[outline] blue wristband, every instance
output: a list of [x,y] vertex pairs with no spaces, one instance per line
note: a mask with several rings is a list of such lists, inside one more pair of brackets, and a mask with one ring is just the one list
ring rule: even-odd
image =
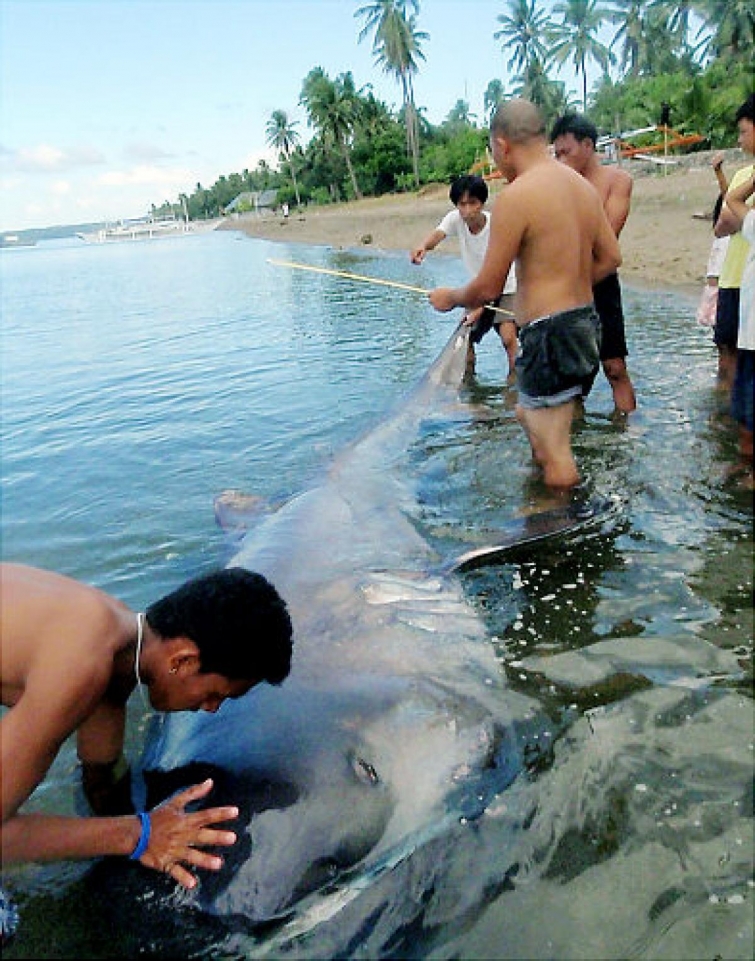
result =
[[141,827],[141,831],[139,839],[136,846],[133,851],[128,857],[132,860],[139,860],[146,851],[148,847],[151,833],[151,822],[149,813],[140,811],[137,815],[140,821]]

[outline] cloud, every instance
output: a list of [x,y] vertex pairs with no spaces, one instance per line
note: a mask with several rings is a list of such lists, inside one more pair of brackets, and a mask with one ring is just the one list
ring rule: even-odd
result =
[[126,170],[113,170],[98,176],[98,182],[103,185],[110,186],[153,185],[158,186],[181,184],[192,181],[192,171],[182,168],[165,168],[146,164],[136,166]]
[[132,142],[125,146],[123,152],[123,156],[128,160],[139,162],[151,162],[164,159],[168,159],[175,156],[156,145],[144,142]]
[[96,148],[84,146],[60,148],[49,144],[39,144],[32,147],[23,147],[16,150],[4,148],[2,154],[4,165],[13,169],[29,172],[52,173],[105,163],[104,155]]

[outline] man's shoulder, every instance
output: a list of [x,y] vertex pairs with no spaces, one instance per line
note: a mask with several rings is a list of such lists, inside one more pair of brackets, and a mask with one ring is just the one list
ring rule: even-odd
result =
[[624,169],[616,165],[598,163],[593,170],[592,175],[586,178],[600,191],[607,193],[615,191],[620,192],[632,189],[634,180],[631,175]]

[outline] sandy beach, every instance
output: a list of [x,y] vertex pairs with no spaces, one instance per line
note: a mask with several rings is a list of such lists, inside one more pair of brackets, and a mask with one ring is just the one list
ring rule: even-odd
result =
[[[702,285],[712,236],[711,212],[717,195],[717,186],[710,164],[710,152],[678,157],[675,165],[662,168],[649,164],[625,161],[625,168],[633,175],[634,187],[630,216],[620,239],[624,261],[620,274],[631,283],[664,287],[681,287],[692,291]],[[450,205],[447,186],[439,184],[426,187],[415,193],[392,195],[294,212],[286,219],[278,215],[247,214],[223,223],[219,229],[240,230],[250,236],[274,240],[348,248],[369,247],[387,250],[410,249],[435,227]],[[729,177],[747,162],[740,149],[726,151],[725,171]],[[455,254],[454,243],[448,239],[432,256]],[[505,187],[498,181],[491,181],[491,201]]]

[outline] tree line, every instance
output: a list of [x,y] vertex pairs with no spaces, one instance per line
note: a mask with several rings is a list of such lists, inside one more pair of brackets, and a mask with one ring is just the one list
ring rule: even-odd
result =
[[[424,59],[423,46],[430,36],[420,28],[420,0],[374,0],[355,9],[359,42],[371,41],[376,64],[398,84],[403,105],[395,112],[374,96],[369,84],[358,86],[350,70],[332,78],[320,67],[313,67],[302,82],[299,102],[313,135],[304,145],[298,123],[286,108],[273,110],[265,129],[266,142],[278,152],[278,169],[261,160],[255,169],[221,176],[209,189],[198,183],[194,192],[152,210],[156,213],[187,210],[191,220],[218,216],[239,193],[276,189],[278,203],[321,204],[414,189],[431,182],[449,182],[485,154],[489,117],[503,98],[522,95],[539,105],[549,125],[561,112],[586,111],[602,133],[611,134],[659,123],[665,104],[673,127],[683,133],[699,133],[705,138],[701,147],[716,148],[734,143],[733,114],[753,88],[755,10],[750,0],[559,0],[548,8],[543,0],[505,0],[505,10],[491,26],[493,38],[499,43],[509,82],[493,77],[484,92],[485,117],[479,122],[464,99],[458,99],[440,125],[429,123],[414,98],[414,80]],[[566,65],[573,68],[581,87],[576,100],[556,76]],[[598,68],[599,78],[588,91],[588,70]],[[607,24],[612,36],[604,42]]]

